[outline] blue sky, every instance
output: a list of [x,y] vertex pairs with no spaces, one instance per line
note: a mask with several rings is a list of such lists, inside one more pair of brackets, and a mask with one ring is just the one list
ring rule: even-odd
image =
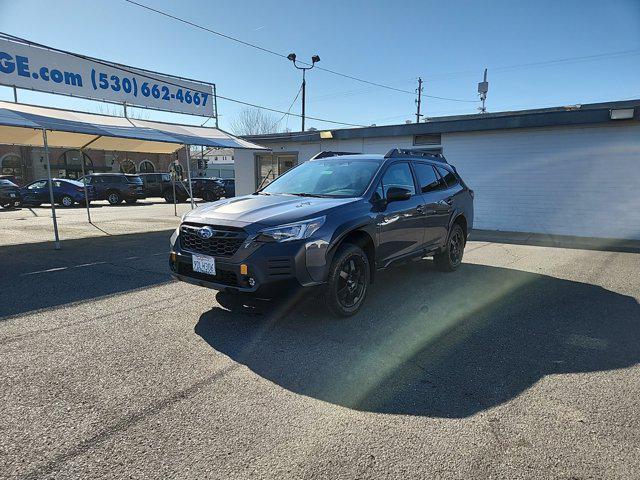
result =
[[[490,90],[487,105],[489,111],[520,109],[636,98],[640,98],[640,0],[582,1],[333,1],[311,2],[289,1],[197,1],[139,0],[154,7],[282,53],[296,52],[302,60],[319,53],[321,66],[413,92],[419,75],[425,80],[425,94],[469,100],[477,99],[476,89],[484,67],[489,67]],[[162,17],[120,0],[100,1],[0,0],[0,30],[59,48],[151,70],[216,82],[219,94],[287,111],[300,86],[301,76],[288,61],[226,40]],[[359,124],[388,124],[416,118],[413,95],[389,91],[315,70],[307,76],[307,115]],[[20,101],[96,111],[96,103],[45,94],[20,92]],[[475,113],[477,104],[424,98],[423,111],[430,116]],[[219,101],[220,126],[226,128],[242,106],[225,101]],[[634,52],[588,60],[559,62],[552,65],[525,66],[532,63],[634,50]],[[193,118],[154,112],[148,118],[195,122]],[[306,127],[331,128],[329,124],[309,120]],[[289,117],[288,127],[299,130],[300,118]],[[0,99],[12,99],[10,89],[0,87]],[[299,99],[292,111],[300,112]]]

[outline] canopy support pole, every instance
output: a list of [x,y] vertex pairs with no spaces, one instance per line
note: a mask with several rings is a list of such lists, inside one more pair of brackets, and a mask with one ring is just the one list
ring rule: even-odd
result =
[[174,161],[172,170],[171,174],[172,182],[173,194],[174,214],[177,218],[177,209],[176,188],[175,184],[176,176],[176,168],[175,161]]
[[185,150],[186,152],[187,166],[188,178],[189,192],[191,205],[191,209],[194,209],[194,203],[192,187],[191,174],[191,170],[190,165],[191,161],[190,154],[190,146],[188,145],[184,145]]
[[79,149],[81,156],[81,166],[83,178],[83,182],[85,198],[85,206],[86,206],[88,222],[92,224],[89,207],[90,201],[89,203],[88,191],[85,177],[86,175],[85,169],[84,154],[84,149],[97,140],[101,138],[101,136],[97,136],[97,137],[89,142]]
[[214,83],[213,88],[214,102],[215,118],[215,122],[216,128],[219,128],[218,112],[217,99],[217,93],[216,86]]
[[83,179],[83,183],[85,198],[85,204],[87,213],[88,223],[92,224],[89,207],[89,200],[87,186],[86,182],[87,182],[85,170],[84,165],[84,148],[79,149],[81,156],[81,164]]
[[54,198],[52,180],[50,158],[47,137],[46,129],[42,129],[44,150],[47,164],[47,170],[49,190],[50,201],[52,214],[52,218],[54,230],[55,244],[55,250],[60,250],[60,243],[59,238],[57,221],[55,207],[55,202]]
[[17,89],[15,85],[14,84],[13,89],[14,103],[18,103]]

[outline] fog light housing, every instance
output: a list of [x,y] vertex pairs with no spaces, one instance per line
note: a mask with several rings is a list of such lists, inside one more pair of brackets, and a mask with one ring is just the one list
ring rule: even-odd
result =
[[248,273],[248,266],[245,264],[241,264],[240,267],[240,274],[243,275],[247,275]]
[[256,282],[254,278],[249,276],[248,281],[249,286],[253,288],[256,284]]

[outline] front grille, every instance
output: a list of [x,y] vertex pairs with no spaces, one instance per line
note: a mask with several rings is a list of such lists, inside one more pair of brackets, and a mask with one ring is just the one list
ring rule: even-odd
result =
[[182,224],[180,232],[180,236],[181,248],[187,251],[200,254],[218,257],[229,257],[234,255],[246,239],[246,233],[240,229],[232,229],[228,227],[222,227],[210,226],[214,231],[214,235],[210,238],[206,239],[200,238],[199,231],[205,225],[196,225]]
[[236,273],[230,270],[216,269],[216,275],[214,276],[198,272],[194,272],[191,265],[186,263],[182,263],[178,265],[178,273],[193,278],[205,281],[212,282],[235,287],[238,287],[239,285]]

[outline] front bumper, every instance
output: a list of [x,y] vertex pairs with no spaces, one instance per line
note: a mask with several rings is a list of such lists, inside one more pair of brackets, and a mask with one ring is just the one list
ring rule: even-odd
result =
[[[324,267],[325,252],[317,248],[317,241],[296,241],[281,243],[268,243],[254,244],[248,247],[242,246],[232,257],[216,257],[216,276],[192,271],[192,252],[182,249],[179,236],[170,252],[169,263],[172,276],[179,280],[201,286],[223,291],[248,293],[257,296],[271,297],[288,292],[291,288],[316,286],[323,283],[325,274]],[[242,272],[246,267],[246,275]]]

